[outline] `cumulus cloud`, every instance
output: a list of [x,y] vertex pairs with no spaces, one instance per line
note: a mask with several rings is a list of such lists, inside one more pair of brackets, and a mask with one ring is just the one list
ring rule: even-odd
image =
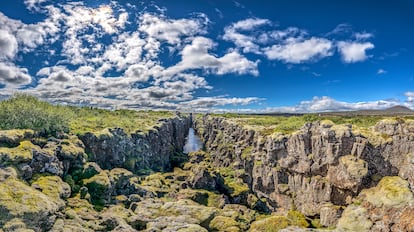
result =
[[363,61],[367,59],[369,57],[366,55],[366,51],[374,48],[373,44],[369,42],[359,43],[361,42],[349,42],[342,41],[338,42],[338,48],[341,54],[343,61],[347,63],[353,63]]
[[332,55],[332,42],[326,39],[313,37],[303,41],[299,41],[293,40],[285,44],[278,44],[264,49],[265,54],[269,59],[276,60],[280,60],[287,63],[300,63],[308,61],[315,59],[326,57]]
[[31,77],[28,73],[28,69],[24,68],[17,67],[13,64],[0,62],[0,84],[2,84],[6,86],[6,87],[15,88],[19,87],[23,85],[26,85],[31,83]]
[[408,107],[414,107],[414,105],[410,104],[407,102],[404,103],[397,100],[383,100],[363,102],[349,102],[339,101],[327,96],[323,96],[321,97],[315,97],[310,100],[301,101],[298,105],[289,107],[290,106],[284,107],[269,108],[264,111],[267,112],[276,112],[299,113],[320,112],[339,111],[343,111],[366,110],[373,110],[386,109],[398,105],[404,105]]
[[207,70],[215,74],[221,75],[229,73],[246,74],[258,75],[257,66],[258,62],[253,62],[241,55],[235,50],[228,53],[221,57],[217,57],[209,53],[209,50],[214,47],[213,41],[207,38],[203,37],[195,37],[192,43],[184,47],[181,53],[183,59],[177,65],[173,66],[166,70],[166,73],[176,73],[191,69],[202,69]]
[[10,34],[8,31],[0,29],[0,49],[1,51],[0,55],[0,59],[10,58],[11,60],[16,55],[18,47],[17,41],[14,35]]
[[256,40],[255,36],[242,34],[244,32],[248,32],[253,30],[256,28],[270,23],[270,21],[266,19],[254,18],[250,18],[248,19],[239,21],[229,26],[225,27],[224,31],[223,39],[225,40],[234,42],[237,47],[242,48],[243,52],[247,53],[250,52],[256,53],[260,53],[260,48],[258,44],[254,41]]

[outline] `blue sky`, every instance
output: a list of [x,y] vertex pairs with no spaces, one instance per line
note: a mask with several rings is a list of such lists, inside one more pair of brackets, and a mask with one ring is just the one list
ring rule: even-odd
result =
[[404,105],[414,110],[414,17],[412,13],[414,1],[406,0],[384,1],[332,1],[324,0],[308,1],[304,0],[288,1],[206,1],[97,1],[1,0],[0,5],[0,97],[6,97],[18,92],[28,93],[50,102],[78,105],[90,105],[107,108],[161,109],[191,111],[282,112],[310,112],[365,109],[382,109],[397,105]]

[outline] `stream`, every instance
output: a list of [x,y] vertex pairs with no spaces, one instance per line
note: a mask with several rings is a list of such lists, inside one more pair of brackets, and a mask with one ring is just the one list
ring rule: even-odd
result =
[[192,152],[200,150],[203,148],[203,143],[200,138],[196,135],[194,129],[190,127],[188,135],[186,138],[186,141],[183,150],[183,152],[189,154],[187,153]]

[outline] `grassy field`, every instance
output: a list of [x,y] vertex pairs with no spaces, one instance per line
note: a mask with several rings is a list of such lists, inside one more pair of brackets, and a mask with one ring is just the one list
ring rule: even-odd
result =
[[75,134],[82,134],[86,132],[98,132],[106,128],[112,128],[116,127],[123,128],[127,133],[131,133],[137,130],[147,131],[158,123],[158,119],[170,118],[174,116],[174,113],[166,111],[149,111],[117,110],[113,111],[86,107],[81,107],[54,105],[38,100],[37,98],[25,95],[16,95],[8,99],[0,102],[0,130],[17,129],[32,129],[44,135],[54,135],[59,132],[69,132]]
[[250,127],[261,132],[266,135],[278,132],[284,134],[289,134],[300,129],[306,122],[324,121],[328,120],[338,125],[345,124],[351,124],[355,127],[362,128],[368,128],[373,126],[379,121],[387,118],[394,119],[399,118],[404,120],[409,119],[414,119],[414,116],[372,116],[368,115],[350,116],[332,116],[324,115],[320,116],[315,114],[307,114],[300,116],[280,116],[254,115],[232,114],[217,114],[216,116],[225,118],[230,121],[246,127]]

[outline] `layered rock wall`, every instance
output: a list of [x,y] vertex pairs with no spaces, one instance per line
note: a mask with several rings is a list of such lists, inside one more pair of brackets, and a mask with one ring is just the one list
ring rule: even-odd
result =
[[204,140],[207,152],[211,154],[211,162],[218,167],[229,167],[243,170],[240,177],[259,198],[264,198],[268,206],[274,211],[282,209],[297,209],[309,217],[320,217],[325,226],[335,225],[344,207],[352,203],[352,199],[358,195],[362,189],[375,186],[382,177],[398,175],[409,182],[412,191],[414,187],[413,177],[414,171],[413,163],[414,143],[414,123],[395,120],[385,120],[380,122],[373,128],[362,131],[349,125],[335,125],[331,122],[325,121],[305,124],[300,130],[289,135],[275,134],[265,136],[254,130],[242,127],[223,118],[210,116],[197,117],[194,125],[200,136]]
[[87,133],[80,137],[85,146],[85,150],[89,157],[89,160],[97,163],[101,167],[105,169],[111,169],[117,167],[122,167],[138,174],[145,174],[145,172],[150,170],[155,171],[164,171],[171,168],[170,157],[173,153],[182,151],[188,131],[191,125],[191,118],[187,116],[179,116],[171,119],[161,119],[158,126],[155,127],[147,132],[138,131],[130,135],[126,134],[122,128],[107,129],[100,133]]

